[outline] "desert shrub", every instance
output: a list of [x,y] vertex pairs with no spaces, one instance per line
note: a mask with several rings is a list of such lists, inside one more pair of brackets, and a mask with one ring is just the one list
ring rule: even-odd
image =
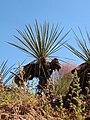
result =
[[70,85],[68,93],[66,94],[66,98],[64,102],[64,106],[70,110],[70,112],[72,112],[76,118],[77,119],[81,119],[82,117],[82,115],[85,109],[85,103],[86,105],[84,98],[84,97],[81,93],[80,95],[81,90],[82,90],[80,86],[80,81],[79,83],[80,79],[79,77],[78,79],[77,72],[78,71],[75,71],[74,76],[72,78],[73,80],[71,84]]
[[66,94],[69,88],[70,83],[72,82],[72,78],[70,74],[67,74],[65,75],[60,79],[57,80],[55,84],[55,89],[57,94],[60,95],[58,94],[65,95]]
[[33,94],[28,93],[23,90],[20,88],[7,88],[7,90],[3,87],[2,87],[0,95],[0,106],[5,106],[17,104],[24,103],[28,103],[33,104],[34,103],[34,99],[36,101],[34,98],[35,98],[35,95]]
[[70,71],[76,66],[74,64],[69,62],[70,63],[66,63],[62,64],[62,66],[60,70],[59,69],[58,77],[56,77],[55,84],[55,89],[57,94],[65,95],[68,91],[70,84],[72,81],[72,75]]

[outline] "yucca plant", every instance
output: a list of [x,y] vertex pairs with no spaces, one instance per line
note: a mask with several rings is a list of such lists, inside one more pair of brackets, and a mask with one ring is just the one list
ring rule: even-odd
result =
[[88,79],[88,73],[90,73],[90,36],[87,30],[86,29],[86,33],[87,39],[85,38],[80,28],[79,29],[79,33],[80,31],[81,38],[79,37],[78,36],[73,30],[73,32],[75,36],[75,39],[77,43],[79,49],[77,49],[71,45],[69,44],[64,45],[73,53],[85,62],[83,63],[77,67],[73,70],[72,69],[72,73],[74,73],[76,69],[77,71],[78,77],[80,77],[80,84],[82,89],[82,93],[85,93],[86,89],[85,91],[85,87],[89,86],[88,85],[88,81],[89,77]]
[[14,76],[10,73],[14,65],[13,65],[8,68],[7,65],[8,60],[1,62],[0,67],[0,84],[2,85],[6,85],[9,80]]
[[19,41],[14,43],[7,42],[10,44],[16,47],[22,51],[27,53],[30,56],[34,58],[34,61],[31,62],[25,66],[23,70],[25,71],[24,77],[25,81],[30,80],[31,80],[35,77],[38,77],[39,79],[39,87],[45,86],[46,83],[47,85],[47,78],[48,80],[51,74],[52,74],[53,70],[58,70],[60,69],[60,65],[58,59],[56,58],[50,61],[49,60],[48,58],[52,57],[51,55],[61,48],[66,41],[64,39],[67,35],[70,32],[68,32],[59,39],[59,37],[63,31],[64,30],[64,26],[59,32],[58,27],[59,29],[58,25],[54,27],[54,25],[50,26],[50,24],[45,22],[44,24],[39,26],[37,20],[36,20],[34,25],[35,29],[33,30],[30,24],[25,26],[26,29],[22,32],[19,30],[16,31],[21,35],[21,38],[20,38],[16,36],[14,37]]

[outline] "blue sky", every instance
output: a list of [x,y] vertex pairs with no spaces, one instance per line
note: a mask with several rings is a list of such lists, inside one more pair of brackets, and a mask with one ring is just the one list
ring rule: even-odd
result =
[[[9,65],[12,64],[16,63],[16,65],[18,61],[22,62],[26,57],[27,59],[27,55],[21,51],[20,51],[16,48],[9,45],[4,41],[6,41],[13,42],[11,41],[16,40],[13,36],[13,35],[17,35],[18,37],[18,32],[17,34],[16,29],[23,31],[25,27],[25,23],[26,24],[30,23],[33,27],[34,22],[35,24],[35,19],[39,20],[38,21],[38,23],[42,23],[45,21],[50,23],[51,24],[63,24],[61,25],[65,27],[65,29],[63,33],[64,34],[70,29],[72,28],[78,33],[77,25],[78,27],[79,25],[84,34],[85,30],[86,27],[89,32],[90,30],[90,0],[0,0],[0,61],[2,61],[8,59]],[[64,58],[64,57],[71,58],[75,60],[74,62],[78,64],[80,64],[82,61],[65,48],[62,48],[61,50],[56,53],[56,55],[61,57]],[[69,39],[68,43],[75,45],[75,41],[73,35],[73,33],[70,33],[67,37],[67,39]],[[30,62],[33,59],[29,58],[26,60]]]

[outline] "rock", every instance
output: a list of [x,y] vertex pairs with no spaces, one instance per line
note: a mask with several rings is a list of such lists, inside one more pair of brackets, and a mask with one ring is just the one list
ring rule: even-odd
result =
[[27,116],[27,120],[35,120],[35,118],[31,115],[30,114]]
[[6,113],[1,113],[0,118],[2,120],[8,120],[9,115]]

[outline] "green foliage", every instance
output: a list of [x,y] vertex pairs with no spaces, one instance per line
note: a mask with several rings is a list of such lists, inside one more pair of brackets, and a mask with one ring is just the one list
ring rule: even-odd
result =
[[77,71],[75,71],[73,78],[73,80],[72,85],[71,85],[69,90],[70,90],[68,94],[68,99],[67,99],[69,103],[70,106],[69,107],[70,111],[74,112],[74,113],[77,119],[79,115],[80,117],[85,109],[85,107],[84,96],[80,94],[81,90],[80,84],[79,80],[80,80],[77,75]]
[[66,95],[66,94],[68,91],[70,84],[72,81],[72,77],[71,70],[75,68],[76,65],[69,61],[67,61],[67,62],[62,64],[61,67],[61,68],[58,73],[58,76],[56,76],[55,83],[55,89],[57,94],[60,95]]
[[68,74],[65,75],[61,78],[56,80],[55,83],[55,88],[57,95],[66,95],[67,91],[68,93],[69,86],[72,81],[72,76]]
[[90,47],[89,43],[90,45],[90,36],[87,30],[86,31],[87,39],[84,37],[82,32],[80,28],[79,29],[79,30],[81,37],[77,37],[79,36],[73,31],[74,35],[75,35],[75,39],[77,43],[78,47],[80,50],[77,50],[76,48],[69,44],[66,44],[66,48],[67,48],[73,53],[80,58],[85,61],[90,61],[90,50],[89,45]]
[[[33,108],[34,113],[35,115],[37,111],[37,115],[35,119],[41,119],[41,115],[42,116],[48,119],[56,119],[54,118],[67,119],[65,118],[72,120],[72,115],[74,119],[83,120],[85,117],[84,112],[84,107],[83,96],[79,96],[79,92],[78,92],[80,89],[78,85],[74,85],[77,86],[78,90],[77,93],[74,88],[73,93],[74,91],[78,94],[77,95],[76,97],[72,97],[72,93],[71,95],[70,104],[70,109],[74,110],[72,111],[70,111],[62,106],[64,105],[63,101],[63,96],[61,95],[57,96],[56,92],[55,94],[55,89],[53,89],[52,83],[49,83],[49,86],[47,88],[48,94],[44,94],[40,96],[40,95],[31,94],[27,92],[26,92],[20,88],[15,88],[11,87],[11,89],[7,88],[6,90],[6,88],[2,86],[1,92],[0,95],[0,107],[4,107],[4,108],[8,106],[10,107],[10,105],[14,114],[15,112],[15,115],[24,114],[29,114],[27,110],[30,112],[31,108]],[[72,101],[72,99],[78,102],[78,105],[75,105]],[[31,105],[32,107],[30,107]]]
[[19,88],[10,88],[12,89],[8,88],[7,87],[7,91],[4,87],[2,87],[0,95],[0,106],[8,106],[16,104],[27,103],[32,104],[30,103],[34,103],[35,97],[34,95],[29,95],[31,94],[27,93],[21,89]]
[[48,57],[53,53],[60,49],[62,46],[66,41],[63,41],[65,37],[66,37],[69,32],[68,32],[63,36],[62,36],[60,40],[59,37],[63,31],[64,28],[60,28],[62,29],[58,32],[58,24],[55,28],[53,24],[51,28],[50,29],[50,24],[45,22],[44,24],[39,26],[37,20],[35,22],[35,30],[33,30],[30,24],[28,25],[26,25],[26,30],[24,30],[24,32],[19,31],[21,30],[17,30],[18,32],[21,36],[21,38],[20,38],[16,36],[15,37],[18,41],[20,43],[13,43],[7,42],[10,44],[25,52],[36,59],[37,60],[39,60],[41,58],[46,58]]
[[7,65],[8,60],[4,61],[0,64],[0,83],[4,85],[10,80],[11,80],[12,76],[13,77],[11,73],[10,75],[10,73],[14,65],[12,65],[12,66],[8,68]]

